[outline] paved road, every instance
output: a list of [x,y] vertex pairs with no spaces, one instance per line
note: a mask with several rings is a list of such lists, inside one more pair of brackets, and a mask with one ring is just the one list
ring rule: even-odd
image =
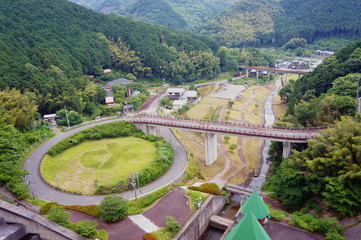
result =
[[[67,205],[82,205],[99,204],[104,196],[88,196],[71,194],[59,191],[56,190],[45,183],[41,178],[39,168],[41,160],[48,150],[54,145],[65,138],[90,127],[116,121],[125,120],[129,120],[129,118],[124,118],[122,119],[116,119],[95,123],[77,128],[61,134],[47,141],[30,154],[23,165],[24,169],[28,170],[29,174],[25,180],[29,183],[30,191],[35,197],[48,201],[56,202]],[[153,182],[137,190],[137,197],[142,196],[155,191],[171,183],[183,173],[187,165],[188,160],[186,151],[179,141],[169,129],[161,128],[160,133],[167,141],[171,143],[174,151],[175,159],[171,168],[165,175]],[[122,194],[125,199],[134,199],[134,192],[130,191]],[[149,107],[149,113],[153,113],[159,101],[159,99]]]

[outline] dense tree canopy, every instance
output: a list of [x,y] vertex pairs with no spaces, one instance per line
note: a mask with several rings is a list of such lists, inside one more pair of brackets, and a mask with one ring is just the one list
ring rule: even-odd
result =
[[358,39],[361,37],[360,30],[361,23],[360,18],[361,3],[356,0],[346,0],[342,1],[334,0],[307,0],[303,1],[291,0],[240,0],[228,7],[205,24],[202,32],[206,35],[211,37],[223,44],[229,46],[282,46],[288,42],[293,38],[304,38],[309,44],[320,38],[333,38],[337,37],[341,38]]
[[81,5],[89,7],[97,11],[105,13],[116,13],[121,15],[130,16],[143,21],[161,25],[178,29],[182,29],[194,31],[197,31],[200,26],[237,0],[151,0],[124,0],[120,1],[114,0],[96,0],[98,1],[90,0],[69,0]]
[[281,200],[282,204],[286,207],[294,210],[302,206],[309,196],[321,196],[322,201],[332,208],[336,210],[342,215],[352,215],[361,210],[361,189],[360,185],[361,175],[361,123],[345,117],[332,128],[325,131],[315,139],[308,141],[308,148],[303,151],[295,151],[293,155],[288,159],[283,161],[280,166],[274,169],[271,177],[269,178],[268,183],[277,198]]

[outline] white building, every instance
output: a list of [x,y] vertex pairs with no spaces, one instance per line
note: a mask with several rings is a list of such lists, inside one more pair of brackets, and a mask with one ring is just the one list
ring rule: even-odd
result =
[[193,90],[187,90],[189,91],[185,91],[184,96],[186,97],[187,101],[193,100],[196,99],[197,95],[198,95],[197,91]]
[[184,95],[185,91],[185,89],[183,88],[168,88],[167,91],[167,97],[172,100],[178,100]]
[[177,110],[184,106],[184,104],[185,106],[187,102],[184,100],[175,100],[172,105],[173,106],[173,110]]

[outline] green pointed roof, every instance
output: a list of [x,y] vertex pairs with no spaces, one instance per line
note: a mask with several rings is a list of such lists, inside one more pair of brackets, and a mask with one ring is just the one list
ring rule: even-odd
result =
[[241,207],[241,211],[243,215],[246,215],[249,211],[253,211],[252,212],[257,219],[262,219],[269,215],[269,211],[267,206],[265,204],[259,195],[255,190],[250,197]]
[[253,214],[252,212],[248,212],[241,220],[228,234],[225,238],[224,240],[272,240],[268,235],[264,229]]

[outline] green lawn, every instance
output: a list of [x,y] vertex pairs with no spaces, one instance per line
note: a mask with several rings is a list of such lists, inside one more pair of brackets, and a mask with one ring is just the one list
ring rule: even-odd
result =
[[97,184],[101,184],[105,185],[114,183],[128,178],[130,174],[139,171],[147,166],[156,156],[156,148],[154,143],[139,138],[131,137],[125,137],[127,138],[105,139],[94,141],[89,141],[69,149],[54,157],[46,155],[41,164],[41,172],[45,180],[51,184],[67,190],[80,192],[85,194],[89,194],[93,193]]

